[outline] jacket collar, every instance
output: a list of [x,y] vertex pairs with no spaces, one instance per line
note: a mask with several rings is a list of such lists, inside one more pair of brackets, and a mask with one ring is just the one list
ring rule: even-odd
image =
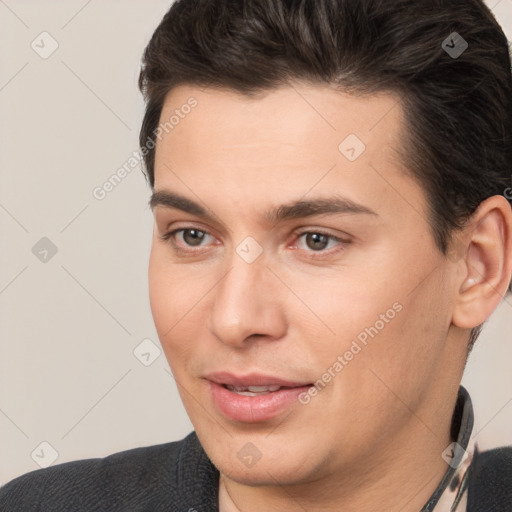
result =
[[441,456],[447,464],[447,470],[435,491],[420,512],[462,512],[466,510],[468,470],[474,457],[478,450],[475,441],[471,436],[474,424],[474,417],[471,399],[466,389],[460,385],[457,401],[452,419],[452,426],[451,430],[453,442],[444,450]]

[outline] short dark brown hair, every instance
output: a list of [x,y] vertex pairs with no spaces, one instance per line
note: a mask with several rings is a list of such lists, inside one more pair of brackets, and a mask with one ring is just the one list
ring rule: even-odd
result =
[[[432,234],[439,249],[446,255],[453,231],[463,227],[482,201],[491,196],[504,194],[512,184],[512,77],[508,42],[499,24],[483,0],[178,0],[171,7],[155,31],[144,53],[139,85],[146,99],[146,110],[140,134],[140,148],[145,148],[144,161],[150,185],[154,187],[154,146],[148,151],[148,141],[153,141],[167,92],[180,84],[230,89],[248,95],[267,91],[295,80],[316,84],[330,84],[348,93],[365,94],[391,92],[399,95],[405,118],[406,139],[401,152],[405,166],[424,189],[427,196]],[[458,56],[445,51],[456,44],[467,42],[467,48]],[[470,341],[471,347],[479,332],[475,328]]]

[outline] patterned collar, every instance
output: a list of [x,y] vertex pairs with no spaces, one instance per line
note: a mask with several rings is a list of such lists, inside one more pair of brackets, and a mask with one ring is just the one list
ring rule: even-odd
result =
[[468,470],[478,450],[475,441],[471,436],[474,422],[473,409],[471,399],[465,388],[460,386],[452,421],[452,439],[456,439],[443,452],[441,456],[448,463],[448,468],[441,481],[429,500],[419,512],[466,512],[467,494]]

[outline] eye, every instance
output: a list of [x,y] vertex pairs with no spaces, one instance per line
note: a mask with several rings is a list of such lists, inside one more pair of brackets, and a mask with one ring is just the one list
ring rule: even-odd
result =
[[[330,234],[319,231],[307,231],[297,234],[297,239],[304,243],[297,243],[297,248],[304,250],[308,252],[327,254],[343,250],[350,242],[347,240],[343,240]],[[328,249],[332,249],[334,245],[334,250],[325,250]]]
[[183,229],[179,231],[183,234],[182,238],[187,245],[195,246],[199,246],[204,239],[205,239],[206,233],[202,231],[195,229]]
[[[179,246],[182,244],[188,247],[200,247],[205,239],[210,236],[212,236],[204,231],[194,228],[180,228],[169,232],[161,236],[162,239],[170,242],[174,249],[178,252],[191,252]],[[181,241],[177,243],[178,234]]]

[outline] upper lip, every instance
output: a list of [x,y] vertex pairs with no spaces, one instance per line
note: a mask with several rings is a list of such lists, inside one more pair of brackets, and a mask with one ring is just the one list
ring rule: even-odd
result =
[[226,385],[237,387],[260,386],[300,387],[310,385],[310,382],[302,381],[296,381],[288,380],[273,376],[255,373],[237,376],[228,372],[215,372],[205,375],[206,379],[217,384]]

